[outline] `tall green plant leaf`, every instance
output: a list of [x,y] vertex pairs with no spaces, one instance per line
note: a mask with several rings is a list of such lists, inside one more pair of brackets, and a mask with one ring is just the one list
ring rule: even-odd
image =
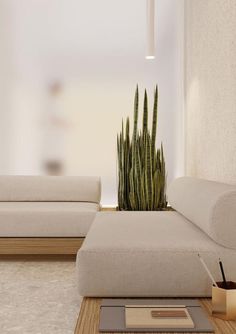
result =
[[143,131],[142,129],[143,135],[147,132],[148,128],[148,103],[147,92],[145,88],[144,98],[143,113]]
[[154,157],[155,147],[156,141],[157,123],[157,116],[158,98],[158,88],[156,85],[154,96],[153,112],[152,125],[152,130],[151,137],[152,135],[151,144],[151,152],[153,159]]
[[118,206],[119,210],[161,210],[165,208],[167,204],[166,197],[166,175],[164,154],[162,143],[161,148],[156,149],[157,113],[158,115],[158,86],[155,87],[151,133],[148,128],[148,99],[146,89],[144,95],[142,131],[138,130],[138,115],[139,93],[137,85],[135,93],[134,106],[133,132],[130,136],[130,122],[128,117],[126,120],[125,129],[123,119],[121,133],[117,137],[117,143],[118,185]]

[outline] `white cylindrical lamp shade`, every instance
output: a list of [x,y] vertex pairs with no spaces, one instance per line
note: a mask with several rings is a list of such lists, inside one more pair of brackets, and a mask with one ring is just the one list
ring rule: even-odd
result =
[[155,0],[146,0],[147,4],[147,42],[146,59],[154,59],[155,57]]

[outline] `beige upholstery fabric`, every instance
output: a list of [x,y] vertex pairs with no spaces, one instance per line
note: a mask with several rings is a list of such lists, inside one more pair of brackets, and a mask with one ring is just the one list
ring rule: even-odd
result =
[[198,226],[213,239],[220,244],[228,247],[236,249],[236,186],[229,185],[221,183],[199,179],[188,177],[182,177],[174,181],[170,187],[168,193],[168,199],[172,207],[192,222]]
[[0,201],[59,201],[68,202],[72,201],[85,202],[90,202],[99,203],[101,195],[101,186],[99,177],[62,176],[20,176],[0,176]]
[[0,237],[85,237],[95,217],[96,213],[99,209],[99,205],[95,203],[73,202],[0,202]]
[[122,296],[126,297],[131,296],[211,296],[211,283],[200,263],[196,253],[200,252],[216,279],[221,279],[217,260],[220,255],[224,263],[229,279],[236,280],[236,251],[222,247],[216,243],[196,226],[176,212],[102,212],[97,214],[84,243],[77,256],[78,281],[79,293],[84,296]]

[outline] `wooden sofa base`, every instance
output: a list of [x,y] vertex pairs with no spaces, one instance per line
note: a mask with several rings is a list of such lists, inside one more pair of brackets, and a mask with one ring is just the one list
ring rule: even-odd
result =
[[84,239],[83,237],[77,238],[69,237],[54,238],[50,237],[46,238],[36,238],[38,237],[32,238],[6,238],[0,237],[0,255],[20,254],[24,255],[29,254],[76,254],[78,250],[82,245]]

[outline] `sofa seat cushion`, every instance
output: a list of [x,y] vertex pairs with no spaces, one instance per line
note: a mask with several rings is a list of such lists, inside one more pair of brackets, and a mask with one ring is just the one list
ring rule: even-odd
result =
[[219,270],[217,262],[219,255],[222,259],[232,280],[236,280],[236,251],[222,247],[216,243],[196,226],[176,212],[102,212],[97,215],[84,243],[77,256],[78,281],[79,293],[84,296],[124,296],[142,297],[155,296],[197,296],[209,296],[211,292],[211,282],[202,267],[197,256],[198,252],[202,255],[216,279],[220,279]]
[[95,203],[77,202],[0,202],[0,237],[85,237],[95,217],[96,213],[99,209],[99,205]]

